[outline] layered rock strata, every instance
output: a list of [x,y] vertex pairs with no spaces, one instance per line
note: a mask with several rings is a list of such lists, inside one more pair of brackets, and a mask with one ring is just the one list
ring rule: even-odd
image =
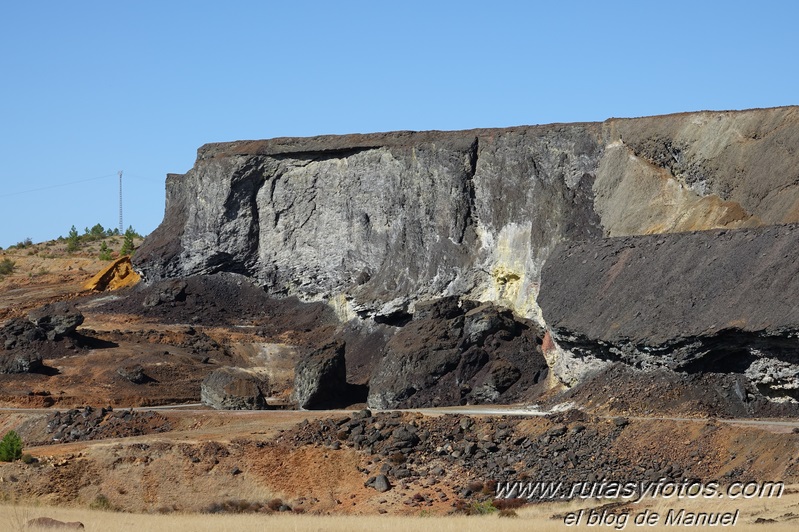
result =
[[665,367],[686,372],[744,373],[751,381],[772,392],[796,395],[799,391],[799,307],[795,301],[799,288],[799,224],[748,229],[705,231],[692,233],[612,238],[559,245],[549,258],[542,275],[542,287],[539,299],[547,324],[559,345],[585,357],[619,360],[638,368]]
[[[401,350],[388,349],[393,335],[413,325],[418,303],[452,296],[462,301],[488,302],[510,309],[516,317],[547,327],[548,319],[538,304],[542,273],[553,250],[562,242],[602,242],[602,238],[691,232],[699,230],[752,228],[799,222],[799,107],[732,112],[705,112],[589,123],[446,132],[405,132],[220,143],[200,147],[195,166],[185,175],[168,175],[165,221],[139,248],[133,264],[146,283],[218,272],[241,273],[276,297],[292,296],[329,305],[350,330],[382,337],[368,361],[359,354],[358,369],[352,371],[347,351],[347,373],[358,372],[357,385],[381,382],[380,368],[393,367],[403,375]],[[641,349],[613,346],[579,344],[557,323],[555,332],[540,340],[552,374],[572,385],[613,356],[638,366],[667,359]],[[751,378],[789,388],[794,380],[791,357],[756,356],[745,369]],[[525,369],[505,359],[481,393],[471,392],[474,399],[492,396]],[[666,315],[683,307],[671,295],[675,287],[662,283],[656,306]],[[663,340],[657,327],[650,324],[651,337],[633,339],[628,345],[678,345],[682,336]],[[698,351],[678,353],[667,366],[683,372],[693,361],[713,358]],[[387,387],[369,388],[370,402],[382,405]],[[365,341],[347,342],[365,353]],[[735,286],[711,284],[716,290],[735,290]],[[737,273],[745,279],[753,273],[739,267]],[[390,401],[405,401],[399,389]],[[633,285],[631,292],[640,294],[645,288]],[[643,275],[629,282],[649,282]]]

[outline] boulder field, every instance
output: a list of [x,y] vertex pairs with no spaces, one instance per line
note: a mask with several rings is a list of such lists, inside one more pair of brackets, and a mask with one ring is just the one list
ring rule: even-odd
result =
[[799,106],[726,112],[702,112],[586,123],[443,132],[405,132],[228,142],[202,146],[191,171],[167,176],[165,219],[136,252],[132,263],[152,301],[181,300],[170,292],[176,282],[198,276],[234,275],[263,290],[270,299],[295,299],[296,318],[302,321],[302,304],[325,305],[326,335],[298,354],[295,401],[321,408],[342,398],[379,408],[535,400],[549,388],[578,385],[605,373],[609,364],[623,364],[636,371],[669,371],[677,378],[693,374],[722,373],[741,383],[740,402],[759,394],[771,401],[792,403],[799,387],[796,257],[799,209]]

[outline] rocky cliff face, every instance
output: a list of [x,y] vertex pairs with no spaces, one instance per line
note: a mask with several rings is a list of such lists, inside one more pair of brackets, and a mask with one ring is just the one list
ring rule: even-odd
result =
[[704,231],[692,233],[611,238],[588,242],[564,243],[557,247],[544,269],[539,300],[552,333],[560,345],[583,357],[610,361],[619,360],[631,366],[646,369],[662,367],[687,372],[743,373],[764,391],[777,396],[799,396],[799,309],[795,300],[799,285],[799,225],[793,224],[749,229]]
[[[196,164],[186,175],[168,175],[165,220],[136,253],[135,266],[147,282],[222,271],[244,274],[276,296],[294,295],[305,301],[323,301],[333,307],[342,321],[358,319],[391,325],[406,324],[419,302],[449,296],[507,306],[519,317],[547,325],[537,301],[544,264],[559,242],[594,241],[607,237],[755,227],[799,221],[799,107],[732,112],[706,112],[633,119],[611,119],[606,122],[450,132],[404,132],[208,144],[199,150]],[[563,368],[562,380],[569,380],[571,358],[557,347],[557,333],[545,341],[550,366]],[[672,288],[664,285],[662,297],[668,298]]]

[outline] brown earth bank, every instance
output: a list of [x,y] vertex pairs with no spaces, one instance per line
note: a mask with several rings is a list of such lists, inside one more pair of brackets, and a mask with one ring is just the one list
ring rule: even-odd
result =
[[[768,426],[743,427],[711,420],[657,420],[595,417],[577,409],[539,417],[370,412],[362,411],[305,413],[301,412],[140,412],[126,413],[132,427],[150,419],[153,432],[168,427],[163,433],[34,446],[26,450],[35,458],[28,464],[17,462],[0,466],[0,493],[7,499],[73,506],[97,506],[135,512],[275,512],[280,511],[359,514],[382,513],[417,515],[422,511],[437,514],[477,512],[482,507],[518,507],[523,501],[507,501],[506,482],[561,482],[567,492],[571,486],[603,482],[715,482],[724,487],[737,483],[783,482],[787,485],[799,481],[799,434],[784,428]],[[51,434],[53,414],[4,414],[2,426],[17,425],[24,436],[39,438]],[[584,496],[530,497],[532,503],[554,503],[570,499],[587,504],[591,497]],[[631,499],[613,499],[609,491],[606,499],[592,501],[631,503]]]
[[[605,479],[629,482],[654,480],[797,481],[799,436],[784,426],[739,426],[709,419],[678,420],[642,419],[633,416],[655,416],[660,405],[689,416],[716,415],[710,406],[651,394],[637,397],[632,376],[624,386],[614,374],[565,395],[548,391],[552,404],[566,399],[584,402],[586,407],[540,417],[447,414],[444,408],[427,415],[411,412],[370,412],[363,410],[304,412],[289,411],[131,410],[125,407],[199,401],[201,382],[215,367],[271,364],[271,392],[290,403],[296,350],[310,351],[336,333],[336,321],[321,306],[290,300],[272,300],[251,285],[212,277],[189,279],[176,291],[126,289],[108,293],[72,293],[69,285],[41,300],[33,288],[28,293],[29,314],[51,318],[39,326],[44,338],[32,341],[48,346],[39,372],[0,375],[5,406],[51,408],[34,411],[6,411],[0,415],[0,431],[17,430],[32,458],[0,466],[0,492],[5,499],[63,506],[107,508],[137,512],[284,512],[415,515],[481,512],[521,504],[496,501],[497,487],[508,481],[592,482]],[[424,335],[426,319],[433,331],[462,330],[463,313],[445,301],[417,311],[415,332]],[[85,320],[61,337],[53,331],[77,310]],[[41,304],[64,299],[70,304],[64,314],[41,311]],[[508,333],[511,326],[499,313],[500,344],[522,337]],[[298,312],[306,321],[290,317]]]

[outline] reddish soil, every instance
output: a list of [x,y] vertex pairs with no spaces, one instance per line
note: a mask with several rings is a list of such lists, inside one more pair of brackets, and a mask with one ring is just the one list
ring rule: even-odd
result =
[[[702,479],[799,481],[799,436],[784,427],[730,425],[705,419],[691,421],[647,419],[658,405],[684,417],[735,415],[723,409],[723,399],[706,393],[708,382],[684,382],[672,395],[655,393],[663,383],[636,380],[636,375],[618,369],[573,390],[568,397],[586,409],[535,418],[379,413],[363,418],[351,411],[321,412],[272,411],[220,412],[194,407],[186,410],[126,411],[127,407],[199,402],[201,380],[213,369],[224,365],[271,366],[278,396],[287,397],[294,357],[331,336],[336,323],[327,307],[290,300],[272,301],[261,291],[208,278],[188,280],[181,296],[146,307],[148,293],[136,288],[97,294],[81,292],[80,286],[105,264],[89,254],[48,258],[55,247],[40,245],[32,255],[30,249],[6,251],[0,257],[16,261],[17,270],[0,281],[0,325],[52,301],[73,300],[86,319],[73,336],[57,340],[44,358],[45,372],[0,375],[0,402],[4,407],[43,408],[47,410],[0,411],[0,431],[18,430],[34,462],[0,464],[0,497],[28,497],[44,503],[103,506],[131,511],[276,511],[280,502],[296,511],[327,513],[449,513],[493,498],[491,481],[524,479],[577,481],[604,474],[631,481],[678,474]],[[148,378],[138,385],[119,374],[119,368],[139,364]],[[382,493],[365,483],[384,472],[392,488]],[[644,419],[613,419],[616,415],[640,416]],[[53,440],[61,432],[75,438]]]

